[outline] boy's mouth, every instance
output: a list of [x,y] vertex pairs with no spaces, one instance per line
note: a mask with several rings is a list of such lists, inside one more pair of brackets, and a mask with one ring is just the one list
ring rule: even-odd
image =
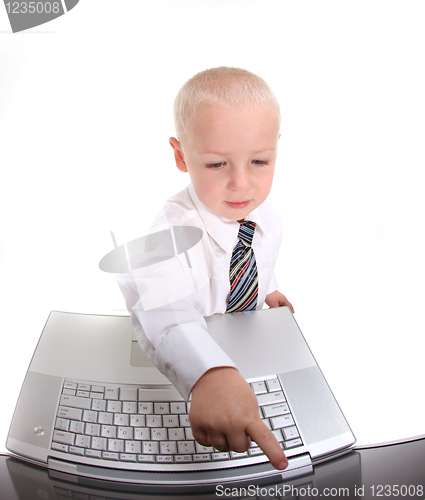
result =
[[236,202],[232,202],[226,201],[226,204],[231,208],[237,209],[241,209],[247,207],[249,204],[251,200],[245,200],[247,201]]

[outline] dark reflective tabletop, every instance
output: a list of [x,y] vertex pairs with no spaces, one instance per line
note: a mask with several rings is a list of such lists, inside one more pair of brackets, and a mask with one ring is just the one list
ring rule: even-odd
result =
[[289,481],[276,484],[259,483],[237,484],[230,483],[206,487],[197,487],[182,489],[144,486],[100,481],[47,470],[4,455],[0,455],[0,500],[31,500],[35,499],[52,500],[81,499],[85,500],[152,499],[219,498],[269,499],[278,498],[296,499],[307,498],[351,498],[355,499],[397,498],[425,499],[425,438],[415,441],[387,446],[355,450],[344,456],[315,466],[312,474]]

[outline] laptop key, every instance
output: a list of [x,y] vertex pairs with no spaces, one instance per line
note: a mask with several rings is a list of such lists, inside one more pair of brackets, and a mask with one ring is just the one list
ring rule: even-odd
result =
[[64,406],[59,406],[59,408],[57,414],[58,417],[65,418],[72,420],[81,420],[83,412],[82,409],[72,408]]
[[140,415],[134,414],[136,415],[131,415],[130,420],[130,426],[137,427],[144,427],[145,425],[145,417],[144,415]]
[[280,383],[279,382],[277,378],[276,379],[272,379],[268,380],[265,381],[268,391],[271,392],[280,391],[281,389]]
[[54,431],[53,438],[53,442],[69,445],[74,445],[75,438],[75,434],[66,432],[58,431]]
[[292,417],[289,413],[288,415],[284,415],[276,417],[270,419],[271,423],[273,429],[275,429],[292,426],[294,425],[294,422]]
[[85,454],[87,457],[96,458],[101,458],[102,456],[102,451],[98,450],[88,449],[85,450]]
[[273,435],[274,435],[278,442],[280,442],[284,441],[284,439],[282,435],[282,433],[280,429],[274,429],[276,430],[272,430]]
[[132,401],[137,402],[137,396],[138,392],[136,388],[120,388],[119,395],[119,399],[122,401]]
[[293,448],[298,446],[302,446],[302,440],[299,438],[288,441],[287,440],[284,444],[285,449],[288,449]]
[[259,381],[261,382],[252,382],[250,385],[256,395],[260,394],[267,393],[267,389],[264,381]]
[[265,405],[278,403],[286,401],[282,391],[278,391],[276,392],[256,395],[258,403],[260,406]]
[[92,402],[92,410],[103,412],[106,410],[106,400],[102,399],[93,399]]
[[109,425],[113,423],[113,413],[105,412],[99,412],[98,417],[98,423],[100,424],[104,424]]
[[132,440],[133,438],[133,428],[131,427],[118,427],[118,432],[117,436],[119,439],[123,439]]
[[123,452],[124,450],[124,441],[122,440],[112,439],[108,439],[108,451],[117,452]]
[[228,452],[215,452],[213,453],[212,454],[212,460],[216,461],[223,460],[229,460],[230,458],[230,456]]
[[62,394],[60,401],[60,405],[62,406],[74,408],[90,410],[91,408],[92,400],[89,398],[81,397],[66,395]]
[[159,442],[145,441],[143,442],[142,443],[142,450],[143,454],[147,454],[149,455],[154,454],[158,454],[159,452]]
[[137,402],[123,402],[122,411],[124,413],[132,414],[136,414],[137,412]]
[[175,455],[174,460],[175,458],[175,463],[185,463],[192,462],[192,455]]
[[185,440],[185,434],[184,429],[180,428],[172,428],[168,429],[168,439],[171,440],[177,441],[181,441]]
[[52,445],[52,449],[54,450],[63,452],[67,453],[69,448],[69,446],[64,444],[61,444],[53,442]]
[[70,422],[69,431],[74,433],[77,434],[82,434],[84,433],[85,423],[80,421],[72,421]]
[[75,396],[76,394],[76,390],[72,389],[66,389],[64,388],[62,392],[63,394],[68,395]]
[[122,409],[122,402],[118,401],[110,400],[107,403],[107,412],[120,413],[121,413]]
[[139,441],[125,441],[125,453],[141,454],[141,442]]
[[90,393],[89,391],[77,390],[76,392],[76,396],[79,397],[89,398],[90,397]]
[[149,441],[150,439],[150,429],[142,427],[138,427],[134,429],[134,439],[137,440]]
[[[214,449],[212,446],[210,447],[203,446],[196,442],[195,445],[197,454],[198,453],[211,453],[215,450]],[[194,453],[194,452],[195,451],[191,452]],[[191,443],[193,443],[192,441]]]
[[187,413],[186,409],[186,405],[185,402],[173,402],[171,403],[170,404],[170,410],[172,414],[183,414]]
[[64,382],[63,388],[64,386],[64,388],[76,390],[78,386],[76,383],[68,382]]
[[85,427],[85,433],[86,435],[95,436],[100,436],[100,432],[101,426],[98,424],[87,423]]
[[152,428],[151,431],[151,439],[157,441],[163,441],[167,439],[167,429],[165,428]]
[[185,427],[184,430],[186,436],[186,440],[195,440],[193,434],[192,429],[189,425],[189,427]]
[[146,425],[147,427],[158,428],[162,426],[162,417],[159,415],[147,415],[146,420]]
[[190,427],[189,416],[186,414],[181,414],[183,415],[179,415],[180,421],[180,426],[183,427]]
[[175,455],[177,452],[176,442],[172,441],[162,441],[160,444],[160,453],[163,454],[170,454]]
[[101,435],[102,437],[111,438],[115,439],[117,437],[116,435],[117,429],[115,426],[107,425],[102,425],[101,428]]
[[107,439],[102,437],[93,437],[92,440],[91,444],[91,448],[94,449],[104,451],[107,449]]
[[154,403],[154,413],[157,414],[169,414],[170,412],[170,407],[169,403]]
[[85,410],[83,413],[83,419],[82,419],[84,422],[97,423],[97,419],[98,413],[95,411],[91,411]]
[[[194,441],[178,441],[177,443],[178,449],[178,453],[183,455],[186,454],[194,454],[195,452],[195,445]],[[209,450],[206,449],[204,450],[197,448],[197,450],[196,450],[198,453],[203,452],[213,451],[213,449]],[[196,444],[197,446],[201,446],[197,443]]]
[[69,453],[74,454],[81,456],[84,456],[85,452],[85,449],[83,448],[78,447],[74,446],[69,446]]
[[271,405],[264,406],[262,407],[262,411],[264,415],[264,417],[268,418],[290,413],[290,411],[287,402],[282,402],[284,403],[280,403]]
[[283,433],[286,441],[299,437],[299,434],[297,429],[295,426],[291,426],[283,429],[282,430]]
[[114,425],[117,426],[129,426],[129,420],[130,422],[129,416],[130,415],[126,414],[115,413],[114,416]]
[[108,387],[105,389],[105,393],[104,395],[106,400],[118,400],[118,388],[116,387]]
[[91,439],[91,437],[86,435],[77,435],[75,441],[75,445],[78,447],[86,448],[90,447]]
[[253,447],[252,447],[248,450],[249,456],[254,456],[263,455],[264,453],[260,447],[256,446],[255,446]]
[[175,428],[173,427],[178,427],[179,423],[179,420],[178,415],[166,415],[168,416],[163,416],[163,426],[166,427],[170,427]]
[[69,430],[70,420],[61,418],[57,418],[56,420],[55,427],[56,429],[64,431],[68,431]]

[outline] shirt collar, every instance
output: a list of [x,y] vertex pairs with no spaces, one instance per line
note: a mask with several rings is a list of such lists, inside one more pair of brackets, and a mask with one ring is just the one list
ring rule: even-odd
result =
[[[197,196],[193,187],[192,183],[189,184],[189,194],[204,223],[207,232],[224,250],[230,253],[232,252],[237,239],[237,235],[239,230],[239,222],[237,221],[228,219],[214,212],[203,205]],[[244,219],[255,222],[257,224],[256,231],[258,230],[266,236],[264,232],[264,225],[262,220],[260,207],[258,207]]]

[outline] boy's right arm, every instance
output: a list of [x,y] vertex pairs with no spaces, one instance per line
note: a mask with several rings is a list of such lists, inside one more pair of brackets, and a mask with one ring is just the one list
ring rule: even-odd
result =
[[269,429],[260,419],[257,401],[253,391],[235,368],[234,364],[212,339],[207,332],[204,318],[196,311],[188,298],[175,302],[172,307],[159,308],[145,312],[140,305],[140,299],[133,275],[118,275],[117,281],[124,295],[139,342],[144,350],[159,369],[176,387],[186,400],[192,388],[192,396],[190,419],[195,438],[199,443],[222,450],[245,451],[250,446],[250,438],[260,446],[275,467],[281,469],[287,466],[286,458],[279,444]]
[[288,462],[280,445],[268,427],[261,421],[257,401],[252,389],[235,368],[219,367],[208,371],[197,381],[192,390],[192,397],[189,417],[194,437],[201,444],[205,446],[212,446],[221,451],[232,451],[242,452],[248,450],[251,439],[260,447],[267,456],[274,467],[281,470],[287,468]]

